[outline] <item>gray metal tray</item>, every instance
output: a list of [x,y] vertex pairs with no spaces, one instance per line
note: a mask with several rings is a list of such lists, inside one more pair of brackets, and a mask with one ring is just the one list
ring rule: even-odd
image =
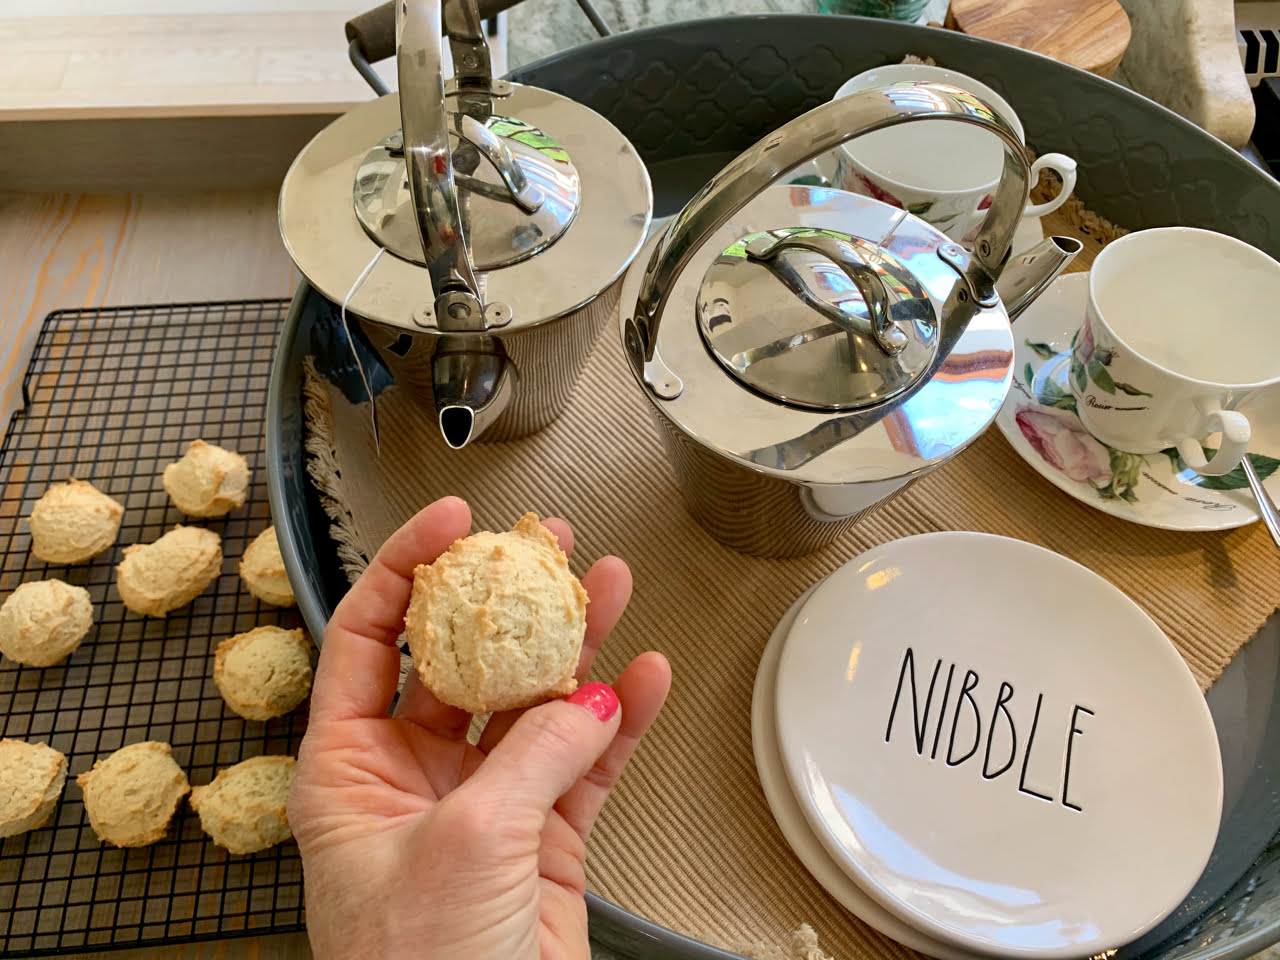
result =
[[[1039,56],[942,30],[850,17],[770,15],[689,22],[648,29],[596,41],[517,70],[511,78],[569,95],[606,115],[636,144],[653,175],[657,216],[673,213],[726,161],[779,124],[827,99],[845,79],[867,68],[917,54],[973,75],[999,91],[1016,109],[1036,150],[1065,152],[1081,162],[1077,192],[1092,209],[1131,229],[1177,223],[1220,230],[1280,256],[1280,185],[1216,140],[1174,114],[1107,81]],[[1246,957],[1280,940],[1280,675],[1280,618],[1273,617],[1208,694],[1223,753],[1226,788],[1223,823],[1213,857],[1195,890],[1164,924],[1116,956],[1172,960]],[[301,386],[303,357],[315,357],[327,377],[362,397],[332,305],[303,284],[281,335],[271,379],[267,413],[268,473],[272,510],[289,574],[308,626],[317,637],[347,586],[328,534],[329,523],[306,476]],[[733,955],[680,936],[589,893],[592,939],[619,957],[724,960]]]

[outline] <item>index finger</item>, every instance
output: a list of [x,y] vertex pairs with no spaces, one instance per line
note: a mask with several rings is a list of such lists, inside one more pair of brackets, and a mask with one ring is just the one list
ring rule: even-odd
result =
[[454,542],[468,534],[472,520],[468,505],[457,497],[446,497],[422,509],[389,538],[335,610],[326,629],[313,685],[311,715],[318,721],[385,716],[396,690],[399,674],[400,653],[395,643],[403,631],[403,619],[411,595],[414,567],[432,562]]

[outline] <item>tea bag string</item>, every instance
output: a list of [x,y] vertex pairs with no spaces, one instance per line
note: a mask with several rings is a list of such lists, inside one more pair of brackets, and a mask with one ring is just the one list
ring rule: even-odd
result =
[[342,302],[340,310],[340,319],[347,341],[370,403],[371,411],[371,423],[374,435],[376,456],[380,458],[380,440],[376,400],[353,339],[347,318],[348,305],[371,273],[386,249],[380,246],[370,261],[358,276]]

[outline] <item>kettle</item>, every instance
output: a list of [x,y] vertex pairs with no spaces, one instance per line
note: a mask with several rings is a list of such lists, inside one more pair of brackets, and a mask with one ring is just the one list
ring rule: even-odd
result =
[[[605,118],[571,99],[537,88],[493,79],[476,0],[416,0],[396,3],[396,53],[399,91],[352,109],[319,132],[297,156],[283,181],[279,205],[280,232],[295,263],[308,282],[353,317],[398,384],[434,412],[447,445],[457,449],[476,439],[508,440],[539,430],[563,411],[595,341],[616,308],[621,276],[645,240],[653,210],[649,176],[633,145]],[[446,28],[456,70],[447,88],[443,78],[441,33]]]
[[[764,556],[794,556],[827,545],[867,513],[961,451],[990,425],[1010,389],[1014,351],[1010,322],[1064,269],[1082,246],[1076,239],[1053,237],[1009,262],[1013,236],[1029,194],[1030,168],[1017,135],[993,109],[966,91],[937,83],[907,82],[871,89],[824,104],[776,129],[723,168],[649,244],[624,277],[620,330],[626,358],[653,414],[688,508],[709,534],[737,550]],[[1000,138],[1005,148],[1000,185],[971,252],[903,209],[866,197],[827,188],[772,185],[782,174],[862,134],[900,123],[939,119],[976,124]]]

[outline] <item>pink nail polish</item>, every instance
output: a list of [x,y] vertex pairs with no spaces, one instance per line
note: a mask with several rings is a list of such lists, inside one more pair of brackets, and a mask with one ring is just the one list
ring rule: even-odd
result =
[[616,694],[609,685],[599,682],[592,682],[583,685],[567,698],[568,702],[573,703],[586,709],[602,722],[606,722],[613,717],[619,706],[619,701]]

